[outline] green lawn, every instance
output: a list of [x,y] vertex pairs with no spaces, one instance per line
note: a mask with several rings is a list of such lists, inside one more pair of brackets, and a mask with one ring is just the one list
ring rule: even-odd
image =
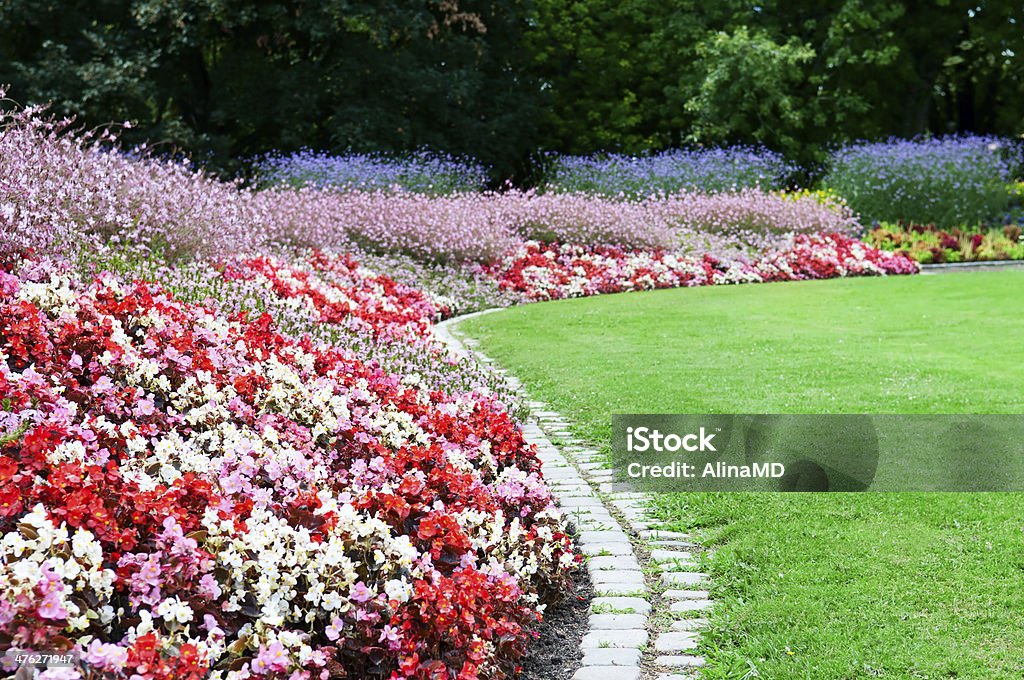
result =
[[[522,378],[534,395],[576,419],[580,435],[603,444],[610,437],[610,415],[615,412],[825,412],[1024,413],[1024,316],[1021,312],[1024,270],[881,279],[858,279],[659,291],[529,305],[467,321],[460,329],[482,341],[482,349]],[[1024,678],[1024,495],[1012,494],[688,494],[659,495],[656,510],[673,528],[696,532],[715,550],[707,565],[714,578],[713,595],[719,602],[704,644],[708,678]]]

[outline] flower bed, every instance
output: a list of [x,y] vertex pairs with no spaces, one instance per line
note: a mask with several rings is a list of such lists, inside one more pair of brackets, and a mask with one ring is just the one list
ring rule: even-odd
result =
[[958,229],[941,229],[932,224],[891,224],[883,223],[869,231],[864,240],[873,247],[888,251],[903,253],[921,264],[1013,260],[1024,260],[1024,242],[1021,225],[1009,224],[999,228]]
[[405,155],[369,154],[350,154],[341,156],[306,150],[287,155],[270,154],[259,159],[255,165],[255,172],[261,184],[269,186],[281,184],[296,187],[331,187],[350,190],[399,190],[436,195],[466,192],[482,191],[488,182],[489,169],[471,159],[436,153],[425,150]]
[[849,240],[857,222],[843,205],[753,191],[676,195],[631,201],[567,194],[506,193],[445,195],[280,188],[250,191],[178,165],[103,150],[111,140],[80,137],[25,113],[3,114],[0,145],[0,640],[13,647],[73,650],[91,670],[116,678],[319,678],[366,677],[454,679],[511,677],[544,605],[563,596],[576,555],[517,422],[523,413],[508,385],[495,373],[450,355],[430,334],[434,320],[478,307],[638,289],[917,271],[911,260]]
[[[156,285],[120,282],[109,274],[84,287],[53,267],[40,266],[16,276],[0,272],[0,390],[5,395],[0,423],[0,626],[16,648],[72,646],[91,667],[119,677],[184,678],[213,674],[226,677],[505,677],[513,672],[541,603],[557,598],[574,557],[539,471],[539,463],[503,406],[481,394],[427,391],[352,357],[340,347],[281,334],[269,316],[223,315],[208,306],[183,303]],[[224,281],[264,279],[275,293],[327,316],[346,316],[346,302],[314,293],[299,271],[284,271],[268,260],[247,260],[222,268]],[[377,278],[380,314],[358,318],[375,332],[414,332],[434,308]],[[349,277],[350,261],[316,259],[321,270]],[[351,297],[368,294],[363,285]]]
[[545,300],[647,289],[776,281],[818,279],[850,276],[916,273],[919,269],[916,263],[900,254],[885,253],[840,234],[809,235],[800,234],[790,237],[787,244],[776,252],[751,260],[743,259],[721,260],[711,256],[695,257],[659,250],[634,250],[611,247],[588,248],[576,245],[543,244],[535,241],[527,243],[486,269],[505,288],[522,292],[531,300]]
[[682,191],[734,191],[745,188],[778,189],[784,186],[788,177],[796,171],[796,167],[778,154],[767,149],[734,146],[722,148],[696,149],[672,149],[644,156],[632,156],[617,154],[602,154],[591,156],[570,156],[553,154],[546,158],[545,186],[550,191],[638,197],[673,194]]
[[284,245],[346,252],[357,248],[375,253],[398,254],[424,261],[456,265],[462,261],[491,262],[529,238],[597,246],[612,243],[632,248],[705,249],[719,257],[727,250],[760,248],[776,235],[791,232],[850,231],[857,225],[852,213],[842,206],[824,205],[810,197],[785,198],[753,189],[712,194],[685,192],[639,200],[622,200],[591,195],[510,191],[499,193],[459,192],[438,196],[401,191],[349,191],[283,187],[254,190],[221,181],[186,166],[108,150],[113,139],[75,136],[61,125],[46,122],[26,111],[0,115],[0,251],[33,249],[41,253],[103,257],[125,250],[167,261],[268,254]]
[[923,223],[933,222],[948,228],[979,223],[1003,212],[1011,198],[1006,186],[1021,163],[1021,147],[1016,141],[996,137],[967,135],[915,140],[895,139],[883,142],[851,144],[832,153],[824,185],[842,195],[865,222],[904,220]]

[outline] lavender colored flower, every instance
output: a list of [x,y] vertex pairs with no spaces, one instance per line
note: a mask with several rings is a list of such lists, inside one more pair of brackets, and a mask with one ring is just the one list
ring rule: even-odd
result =
[[589,156],[551,156],[547,157],[546,188],[559,192],[579,192],[609,196],[640,197],[671,194],[681,191],[719,192],[753,188],[768,190],[781,189],[797,168],[778,154],[764,148],[735,146],[722,148],[692,149],[674,149],[643,156],[604,154]]
[[892,139],[884,142],[856,143],[833,152],[825,184],[845,198],[852,209],[859,213],[864,222],[902,220],[924,224],[934,223],[941,227],[971,226],[1004,213],[1010,201],[1007,183],[1021,160],[1021,147],[1012,141],[996,137],[967,135],[928,139],[908,140]]
[[489,169],[474,160],[425,150],[403,155],[387,155],[378,153],[335,155],[304,150],[288,155],[270,154],[258,160],[255,165],[259,183],[264,186],[284,185],[294,187],[329,187],[347,190],[370,191],[405,191],[435,195],[479,191],[487,185]]

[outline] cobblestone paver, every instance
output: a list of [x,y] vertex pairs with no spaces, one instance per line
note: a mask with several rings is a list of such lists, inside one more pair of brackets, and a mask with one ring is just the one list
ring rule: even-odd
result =
[[[700,550],[688,534],[661,530],[647,513],[645,494],[613,491],[611,472],[603,455],[573,437],[568,420],[545,404],[526,398],[533,417],[522,427],[527,440],[537,446],[545,477],[561,508],[579,528],[578,540],[597,595],[592,599],[589,629],[582,641],[583,664],[571,680],[694,680],[705,660],[698,654],[700,631],[706,626],[705,611],[714,605],[709,598],[707,574],[698,571],[695,552]],[[475,340],[454,337],[448,326],[459,319],[435,325],[435,334],[458,354],[472,352],[480,362],[494,363],[477,350]],[[511,386],[521,390],[520,381],[506,374]]]

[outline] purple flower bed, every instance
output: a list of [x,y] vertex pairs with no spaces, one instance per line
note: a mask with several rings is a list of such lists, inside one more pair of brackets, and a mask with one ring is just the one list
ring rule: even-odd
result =
[[475,161],[425,150],[401,156],[390,156],[382,154],[359,154],[335,155],[307,150],[287,155],[271,154],[260,159],[255,166],[261,184],[268,186],[281,185],[296,187],[331,187],[352,190],[401,190],[434,195],[483,190],[488,180],[488,169]]
[[688,191],[718,192],[754,188],[769,190],[784,188],[787,179],[798,168],[777,153],[763,148],[737,146],[722,148],[700,149],[675,149],[644,156],[631,156],[615,154],[602,154],[590,156],[549,156],[545,180],[548,189],[559,192],[582,192],[596,195],[639,197]]
[[891,140],[883,142],[853,144],[833,153],[825,185],[846,199],[851,208],[859,214],[864,222],[901,220],[950,227],[975,224],[1005,212],[1010,200],[1007,184],[1021,159],[1021,147],[1013,141],[991,136],[958,136],[923,140]]

